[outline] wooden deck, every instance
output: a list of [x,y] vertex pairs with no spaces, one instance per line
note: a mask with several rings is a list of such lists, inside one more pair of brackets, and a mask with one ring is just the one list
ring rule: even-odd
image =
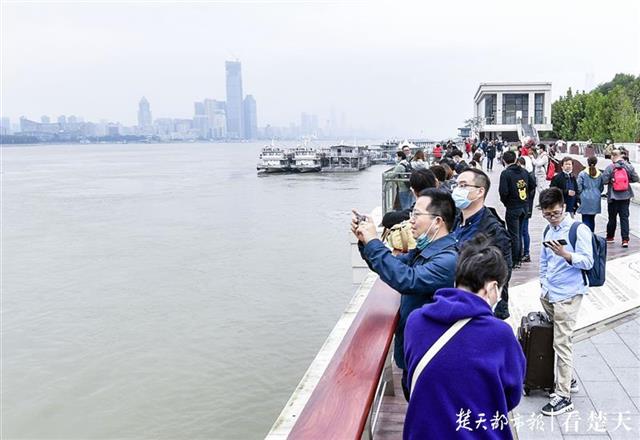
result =
[[[382,403],[379,418],[374,431],[374,440],[401,439],[407,406],[400,385],[401,373],[394,363],[394,378],[395,396],[385,396]],[[523,263],[521,269],[513,271],[510,286],[517,286],[538,277],[538,264],[541,246],[541,237],[547,222],[536,208],[529,224],[529,231],[531,238],[531,263]],[[632,237],[629,248],[622,248],[618,229],[615,243],[608,246],[608,260],[623,257],[638,252],[639,246],[637,237]],[[504,218],[504,208],[500,202],[497,191],[500,173],[503,168],[499,165],[495,165],[493,172],[489,174],[493,183],[485,205],[495,207],[499,214]],[[596,234],[605,236],[606,219],[603,215],[598,215],[596,221]],[[606,205],[602,213],[606,215]],[[634,232],[632,223],[632,236]]]

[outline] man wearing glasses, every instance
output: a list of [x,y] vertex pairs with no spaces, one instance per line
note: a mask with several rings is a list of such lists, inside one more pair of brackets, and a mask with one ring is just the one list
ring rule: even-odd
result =
[[502,253],[508,268],[507,281],[502,290],[501,297],[495,307],[494,314],[500,319],[507,319],[510,315],[508,307],[508,283],[511,275],[512,257],[511,242],[503,221],[494,208],[485,206],[485,200],[490,188],[490,179],[482,170],[470,168],[460,174],[453,189],[452,195],[454,202],[460,213],[456,219],[452,233],[456,239],[459,247],[473,238],[479,233],[486,235],[492,245],[496,246]]
[[377,273],[383,281],[401,294],[399,322],[395,332],[394,357],[397,366],[403,370],[402,387],[408,401],[409,393],[406,380],[407,375],[403,348],[405,323],[410,313],[427,303],[432,302],[435,291],[441,288],[454,286],[455,272],[458,252],[455,239],[450,233],[455,217],[455,206],[450,194],[430,187],[420,193],[411,214],[412,235],[416,239],[417,247],[406,254],[393,256],[391,252],[378,238],[375,224],[368,218],[364,221],[359,220],[355,211],[350,228],[359,241],[358,245],[361,255],[371,270]]
[[574,410],[570,393],[578,391],[577,382],[573,380],[573,357],[572,336],[583,295],[587,294],[588,288],[583,278],[582,271],[591,269],[593,265],[592,234],[589,228],[583,224],[579,224],[576,230],[575,249],[569,241],[569,231],[574,221],[566,212],[562,191],[557,188],[549,188],[540,193],[539,200],[542,214],[549,224],[543,235],[543,246],[540,257],[541,304],[553,324],[553,347],[557,357],[556,392],[552,394],[550,402],[542,408],[542,413],[550,417]]

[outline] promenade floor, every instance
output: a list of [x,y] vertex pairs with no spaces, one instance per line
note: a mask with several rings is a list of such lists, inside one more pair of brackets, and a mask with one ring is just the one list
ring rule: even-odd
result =
[[[593,336],[585,337],[575,344],[575,376],[578,380],[580,391],[573,396],[576,411],[556,417],[541,416],[540,409],[550,400],[544,392],[532,392],[530,396],[523,396],[520,404],[513,412],[512,428],[516,429],[518,439],[640,439],[640,316],[637,312],[595,332]],[[394,373],[395,396],[385,396],[374,434],[375,439],[401,439],[406,405],[400,386],[400,372],[396,369]],[[542,232],[547,223],[536,208],[530,222],[529,229],[531,237],[531,263],[524,263],[522,268],[513,272],[510,286],[517,287],[537,278]],[[615,243],[608,246],[608,259],[613,260],[638,254],[640,247],[640,206],[631,204],[631,237],[629,249],[622,248],[618,230]],[[490,174],[492,185],[486,205],[495,207],[503,217],[504,209],[499,201],[497,189],[502,166],[496,165]],[[606,202],[603,198],[603,214],[596,218],[596,234],[604,235],[606,224]],[[640,287],[629,285],[627,289],[636,290]]]

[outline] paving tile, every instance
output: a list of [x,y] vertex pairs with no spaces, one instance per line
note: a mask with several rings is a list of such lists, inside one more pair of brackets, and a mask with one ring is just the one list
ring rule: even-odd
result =
[[627,412],[636,414],[639,412],[633,401],[630,399],[625,390],[619,382],[592,382],[584,381],[585,390],[597,411],[601,411],[609,414],[612,413]]
[[612,368],[615,375],[622,386],[630,397],[636,397],[640,398],[640,365],[635,367],[616,367]]
[[623,333],[629,333],[637,335],[640,335],[640,325],[635,319],[624,323],[614,328],[615,332],[619,334],[619,335]]
[[[640,415],[626,414],[619,415],[617,414],[611,418],[607,423],[608,429],[608,434],[612,440],[624,439],[625,440],[630,439],[637,440],[640,436]],[[623,425],[618,426],[620,416],[622,419]]]
[[640,366],[640,359],[628,348],[626,344],[622,343],[620,344],[602,344],[597,346],[597,348],[607,364],[611,367],[627,367]]
[[590,338],[593,343],[597,346],[603,344],[612,344],[621,343],[622,341],[615,331],[608,330],[601,333]]
[[563,414],[559,416],[551,418],[564,435],[584,435],[593,434],[595,433],[588,430],[588,421],[591,414],[595,413],[595,409],[590,399],[586,397],[571,397],[574,404],[575,410],[570,413]]
[[597,348],[590,339],[587,339],[582,341],[575,344],[573,348],[574,350],[574,356],[580,355],[581,356],[583,355],[598,354]]
[[631,399],[634,403],[639,412],[640,412],[640,397],[637,397],[631,396]]
[[514,422],[514,426],[517,426],[517,433],[519,440],[526,440],[533,439],[537,440],[542,439],[554,440],[563,438],[562,433],[556,421],[549,417],[545,417],[538,410],[533,413],[522,414],[518,420]]
[[601,355],[599,353],[580,356],[574,356],[574,369],[582,381],[610,381],[614,380],[613,373]]
[[629,333],[620,333],[619,336],[631,351],[640,359],[640,336]]
[[597,440],[608,440],[610,439],[609,435],[605,432],[604,434],[598,435],[564,435],[563,439],[566,440],[592,440],[590,439]]

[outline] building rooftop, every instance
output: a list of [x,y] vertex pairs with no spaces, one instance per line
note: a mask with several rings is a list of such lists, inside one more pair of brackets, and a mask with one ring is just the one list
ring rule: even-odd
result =
[[550,90],[553,83],[546,81],[539,81],[537,82],[486,82],[480,83],[474,97],[474,101],[478,102],[482,92],[490,91],[494,90],[499,91],[504,91],[496,89],[507,89],[522,90],[531,89]]

